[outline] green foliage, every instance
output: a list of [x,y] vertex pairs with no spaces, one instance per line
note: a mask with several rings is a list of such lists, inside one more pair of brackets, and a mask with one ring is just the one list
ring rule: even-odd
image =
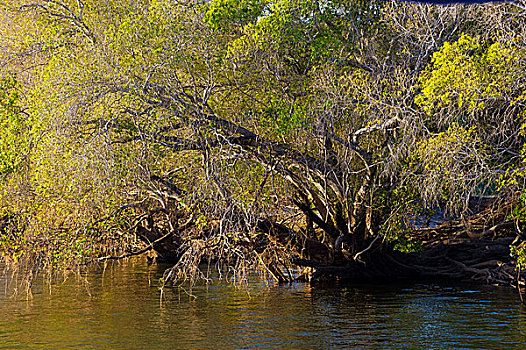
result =
[[456,123],[452,123],[445,132],[442,132],[424,141],[420,142],[414,156],[418,158],[417,163],[426,171],[432,174],[439,174],[445,179],[451,176],[451,171],[462,158],[463,164],[476,162],[482,155],[480,152],[482,147],[472,147],[482,143],[477,136],[475,127],[465,128]]
[[[92,254],[91,250],[92,244],[83,232],[74,232],[64,229],[64,227],[47,227],[34,230],[31,226],[31,221],[38,219],[29,214],[9,213],[4,211],[5,213],[0,220],[2,228],[0,231],[0,257],[5,261],[16,264],[28,259],[33,261],[37,258],[40,262],[40,267],[50,272],[57,271],[62,271],[69,268],[73,265],[83,261]],[[42,222],[42,224],[49,224],[49,222]]]
[[205,15],[205,20],[212,29],[225,31],[243,27],[248,24],[256,21],[258,17],[262,15],[263,10],[269,1],[261,0],[214,0],[207,4]]
[[[522,192],[518,196],[515,200],[511,212],[506,219],[515,221],[517,225],[521,225],[522,226],[525,221],[526,223],[526,193]],[[516,261],[517,266],[516,266],[519,271],[524,271],[526,268],[526,241],[522,241],[517,245],[510,245],[510,254]],[[515,174],[512,176],[516,179],[519,175]]]
[[15,77],[9,76],[4,78],[0,79],[0,176],[15,172],[27,156],[29,151],[30,127],[30,121],[27,115],[24,114],[20,105],[20,86]]
[[521,193],[516,199],[508,218],[508,219],[521,221],[526,221],[526,193]]
[[471,193],[476,193],[481,186],[488,186],[484,183],[489,176],[485,171],[489,157],[486,146],[479,136],[475,126],[467,128],[454,122],[449,125],[447,130],[434,135],[419,143],[411,156],[410,166],[420,179],[418,186],[424,199],[434,205],[445,206],[449,210],[455,211],[462,207],[464,199]]
[[413,252],[421,250],[422,246],[419,237],[414,237],[414,230],[419,226],[425,226],[425,219],[432,214],[420,205],[420,199],[416,189],[409,186],[402,186],[388,191],[381,192],[376,195],[376,199],[375,206],[378,210],[385,211],[384,215],[390,218],[380,226],[380,232],[385,236],[386,240],[392,243],[395,250],[403,252]]
[[[0,185],[0,209],[8,215],[21,218],[11,222],[12,231],[0,241],[0,251],[14,261],[26,256],[37,257],[51,269],[68,267],[101,253],[104,248],[128,249],[135,242],[125,229],[139,225],[125,215],[94,224],[127,202],[140,203],[141,211],[159,207],[173,215],[166,226],[176,231],[188,211],[193,211],[195,232],[183,238],[197,244],[199,236],[218,241],[228,239],[236,257],[245,254],[246,247],[234,244],[262,218],[285,219],[292,229],[302,227],[301,210],[291,204],[295,191],[326,222],[342,232],[353,228],[353,214],[372,210],[372,230],[381,232],[403,252],[420,249],[413,233],[430,206],[463,202],[479,188],[492,183],[501,163],[509,167],[518,189],[523,170],[511,155],[522,146],[516,126],[524,122],[524,69],[524,45],[519,35],[490,42],[467,35],[442,45],[422,71],[422,61],[429,56],[430,40],[440,43],[460,21],[431,8],[401,7],[384,1],[236,0],[215,0],[205,3],[164,0],[82,1],[64,1],[78,18],[49,17],[49,11],[68,11],[54,2],[43,1],[42,6],[19,13],[26,21],[13,36],[20,63],[1,53],[1,60],[23,75],[23,85],[8,77],[0,82],[0,172],[5,180]],[[325,245],[325,240],[321,225],[309,234]],[[506,130],[500,131],[500,111],[509,111]],[[210,257],[225,256],[216,250]]]
[[283,61],[297,72],[308,72],[314,65],[321,64],[331,58],[335,58],[345,52],[350,52],[354,46],[350,37],[357,33],[350,32],[350,18],[355,19],[353,25],[365,30],[370,29],[377,24],[377,16],[380,5],[366,1],[354,1],[350,2],[336,1],[319,2],[306,0],[282,0],[268,4],[256,20],[246,24],[243,29],[243,35],[230,44],[230,55],[237,58],[246,57],[256,50],[261,50],[278,55]]
[[516,259],[517,269],[524,271],[526,268],[526,242],[522,242],[522,243],[516,246],[511,246],[510,249],[510,253],[512,257]]
[[290,105],[282,99],[273,99],[269,104],[269,108],[263,111],[259,116],[258,120],[262,126],[276,135],[280,135],[284,136],[290,134],[294,131],[306,126],[310,125],[305,107],[304,107],[298,102],[294,103]]
[[[38,54],[30,57],[35,60],[31,73],[31,83],[21,85],[13,78],[2,79],[0,90],[2,118],[0,122],[0,171],[5,180],[0,186],[0,211],[8,213],[6,217],[16,217],[18,221],[10,220],[6,230],[10,233],[2,237],[1,248],[3,259],[15,262],[25,260],[33,262],[50,271],[65,270],[97,254],[100,244],[114,234],[109,228],[98,232],[98,236],[90,236],[87,228],[95,219],[105,215],[122,203],[115,190],[117,180],[110,175],[130,167],[126,165],[111,167],[113,159],[120,160],[117,155],[111,160],[103,159],[109,150],[100,148],[107,141],[101,137],[97,138],[76,125],[83,125],[84,120],[109,116],[116,99],[102,92],[106,87],[101,82],[108,82],[109,70],[103,63],[102,54],[96,51],[83,34],[79,36],[66,30],[69,24],[49,20],[46,15],[37,11],[33,16],[23,18],[33,24],[17,35],[26,38],[20,44],[20,50],[36,50]],[[94,13],[88,1],[83,17],[88,21]],[[93,89],[82,89],[95,80],[99,81]],[[123,96],[119,96],[120,101],[130,101]],[[23,109],[20,96],[24,96]],[[78,3],[72,2],[74,8]]]
[[[473,112],[483,109],[490,100],[496,100],[513,96],[517,97],[515,93],[517,87],[515,83],[519,77],[517,69],[524,54],[523,50],[517,48],[514,42],[498,43],[485,43],[464,34],[454,43],[445,42],[441,49],[433,54],[432,61],[426,70],[420,75],[419,80],[422,89],[421,94],[417,96],[416,101],[430,116],[440,108],[452,105],[462,110]],[[523,98],[521,93],[519,100]]]
[[[524,87],[516,83],[524,78],[523,61],[525,48],[519,44],[519,39],[515,37],[488,42],[465,34],[453,43],[445,42],[439,50],[434,53],[430,64],[423,71],[418,78],[420,90],[414,101],[429,115],[428,128],[437,134],[418,144],[418,148],[413,156],[424,178],[423,187],[424,197],[431,198],[426,193],[433,193],[441,197],[441,201],[459,202],[471,193],[494,192],[497,188],[501,190],[515,181],[513,176],[501,176],[500,180],[493,174],[484,169],[501,164],[508,164],[509,169],[499,169],[500,174],[507,170],[507,174],[518,174],[516,161],[510,162],[509,155],[505,161],[502,153],[497,153],[497,149],[502,147],[502,133],[514,133],[514,124],[522,123],[523,113]],[[521,142],[516,134],[508,139],[514,149]]]

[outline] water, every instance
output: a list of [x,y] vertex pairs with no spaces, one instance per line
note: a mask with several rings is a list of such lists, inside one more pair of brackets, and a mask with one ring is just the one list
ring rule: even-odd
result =
[[154,266],[148,267],[142,259],[109,265],[105,271],[91,271],[85,279],[71,278],[62,285],[50,287],[35,284],[33,298],[27,302],[24,292],[13,296],[13,284],[6,286],[7,280],[0,278],[0,349],[245,349],[264,348],[307,349],[338,349],[357,348],[380,349],[526,349],[526,310],[513,290],[489,287],[450,286],[426,284],[313,287],[303,284],[288,286],[270,286],[255,282],[246,290],[240,290],[225,284],[195,287],[192,291],[165,291],[162,300],[157,281],[164,268]]

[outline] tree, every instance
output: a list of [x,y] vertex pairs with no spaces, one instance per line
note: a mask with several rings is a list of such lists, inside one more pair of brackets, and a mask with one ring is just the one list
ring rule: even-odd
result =
[[[510,197],[497,187],[503,173],[520,165],[523,65],[523,36],[520,15],[505,23],[499,22],[500,8],[473,8],[418,6],[377,1],[337,1],[321,2],[300,0],[260,1],[216,0],[206,4],[165,0],[142,2],[17,1],[12,4],[31,25],[15,34],[14,52],[26,52],[18,62],[5,58],[13,70],[27,72],[22,81],[34,143],[28,162],[28,176],[14,170],[10,176],[30,190],[13,203],[4,197],[3,206],[17,214],[31,207],[26,217],[34,229],[47,226],[57,248],[63,238],[51,232],[75,233],[82,259],[99,258],[109,245],[120,247],[123,256],[154,249],[160,257],[178,263],[166,277],[197,275],[200,261],[219,261],[242,271],[257,265],[280,281],[293,278],[286,273],[288,266],[308,266],[333,274],[348,274],[353,265],[364,277],[368,273],[360,262],[373,266],[390,264],[394,248],[414,250],[415,233],[420,234],[431,216],[441,212],[469,223],[474,201],[493,196]],[[145,243],[140,249],[136,237]]]

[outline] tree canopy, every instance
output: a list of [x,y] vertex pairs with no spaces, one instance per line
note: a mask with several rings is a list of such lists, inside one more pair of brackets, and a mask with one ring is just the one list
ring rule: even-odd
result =
[[[154,249],[159,258],[176,262],[166,279],[199,276],[199,263],[216,261],[241,272],[257,266],[277,280],[291,279],[294,266],[339,266],[367,260],[367,254],[381,250],[413,251],[425,248],[424,232],[450,219],[471,235],[486,235],[489,228],[510,223],[521,233],[524,216],[524,139],[526,35],[523,8],[510,4],[447,7],[372,0],[213,0],[208,2],[160,0],[140,1],[14,0],[2,6],[2,38],[0,96],[0,206],[3,223],[0,227],[0,251],[5,260],[18,261],[27,257],[41,268],[54,270],[102,258],[132,255]],[[512,248],[517,256],[525,253],[520,241]],[[484,211],[483,217],[473,226],[470,219]]]

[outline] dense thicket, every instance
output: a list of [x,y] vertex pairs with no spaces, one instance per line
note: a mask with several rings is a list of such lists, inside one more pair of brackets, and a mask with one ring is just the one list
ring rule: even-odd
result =
[[[166,278],[198,277],[200,262],[217,262],[241,272],[258,267],[280,281],[290,279],[295,266],[306,266],[342,276],[349,274],[349,267],[380,260],[385,267],[396,261],[408,271],[414,255],[392,255],[393,250],[414,251],[429,246],[433,235],[460,233],[473,238],[495,238],[503,232],[521,235],[524,216],[524,131],[526,59],[525,12],[521,7],[508,4],[445,7],[380,1],[239,0],[187,1],[14,0],[2,6],[2,39],[0,97],[0,208],[0,250],[5,261],[31,261],[36,267],[51,270],[70,267],[96,259],[123,256],[154,250],[159,258],[177,263]],[[445,276],[461,266],[464,272],[485,262],[468,258],[440,268]],[[524,245],[518,238],[511,249],[522,265],[524,261]],[[423,266],[417,273],[431,275]]]

